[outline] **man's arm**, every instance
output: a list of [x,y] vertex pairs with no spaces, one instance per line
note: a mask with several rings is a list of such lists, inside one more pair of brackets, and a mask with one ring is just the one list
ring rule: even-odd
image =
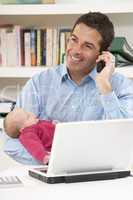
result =
[[101,93],[101,102],[103,106],[104,112],[103,119],[108,119],[125,118],[132,118],[133,116],[133,81],[129,80],[121,75],[117,74],[115,75],[115,79],[112,84],[112,91],[109,93],[105,95],[102,95]]
[[[36,77],[29,80],[26,84],[22,90],[22,91],[18,98],[17,97],[17,102],[16,107],[20,107],[25,109],[24,110],[32,112],[37,116],[39,117],[40,113],[40,100],[39,98],[37,85],[36,81],[38,77],[36,75]],[[18,161],[19,162],[26,164],[41,164],[38,162],[34,159],[32,157],[27,151],[23,145],[22,145],[18,139],[15,139],[8,137],[6,140],[4,147],[4,151],[10,156],[14,159]]]
[[124,118],[128,118],[133,117],[133,82],[128,80],[120,75],[121,76],[116,76],[113,83],[113,75],[115,68],[115,58],[110,52],[106,51],[105,51],[98,57],[97,61],[98,63],[101,59],[102,60],[105,62],[105,66],[101,72],[97,74],[96,79],[96,83],[98,88],[101,95],[101,102],[103,106],[104,112],[103,118],[106,119]]
[[6,135],[5,134],[6,142],[4,145],[4,149],[3,147],[4,152],[10,156],[12,158],[18,162],[23,163],[21,164],[32,165],[30,164],[35,165],[41,164],[41,163],[37,161],[37,160],[33,158],[31,154],[27,151],[18,139],[14,139],[10,138]]

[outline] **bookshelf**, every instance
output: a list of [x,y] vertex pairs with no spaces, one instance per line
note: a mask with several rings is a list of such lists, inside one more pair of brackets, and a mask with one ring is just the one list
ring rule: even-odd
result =
[[[27,27],[40,27],[45,26],[45,27],[49,26],[53,27],[57,25],[61,27],[71,27],[75,21],[80,15],[85,13],[89,11],[99,11],[104,13],[108,15],[113,22],[115,26],[116,35],[120,35],[125,36],[131,45],[133,46],[132,34],[133,32],[133,24],[132,20],[133,16],[133,7],[131,1],[119,1],[119,0],[114,3],[107,2],[109,4],[98,1],[91,2],[84,4],[79,3],[75,4],[59,3],[51,5],[39,4],[41,5],[0,5],[0,24],[8,24],[21,25]],[[1,66],[0,69],[0,93],[5,87],[11,86],[13,90],[6,92],[10,95],[16,97],[16,85],[21,89],[25,82],[36,73],[41,71],[45,69],[44,67],[21,67],[15,66],[11,67]],[[120,69],[116,67],[116,71],[121,73],[130,78],[133,78],[133,67],[125,67]],[[18,90],[17,93],[18,95]]]
[[17,67],[13,66],[15,67],[4,67],[4,70],[3,67],[0,67],[0,78],[20,78],[24,79],[22,78],[26,79],[30,78],[37,73],[38,73],[46,69],[46,67],[26,67],[28,66],[24,67]]
[[115,14],[122,13],[132,13],[133,11],[132,1],[131,3],[130,0],[127,4],[127,2],[115,1],[115,4],[110,3],[105,5],[101,4],[101,2],[97,2],[97,4],[94,4],[91,2],[85,4],[87,5],[79,4],[80,3],[76,4],[72,3],[68,4],[58,4],[60,3],[54,4],[43,4],[31,5],[33,4],[27,5],[0,5],[1,15],[68,15],[83,14],[89,11],[100,11],[104,13],[111,13]]
[[[15,67],[4,67],[4,70],[1,66],[0,69],[0,79],[4,78],[9,79],[16,79],[14,78],[21,79],[26,79],[30,78],[37,73],[38,73],[47,69],[49,67],[37,67],[39,66],[35,67],[17,67],[13,66]],[[120,67],[122,68],[117,67],[115,70],[115,71],[120,73],[124,75],[128,78],[129,78],[133,79],[133,66],[129,66],[131,67]]]

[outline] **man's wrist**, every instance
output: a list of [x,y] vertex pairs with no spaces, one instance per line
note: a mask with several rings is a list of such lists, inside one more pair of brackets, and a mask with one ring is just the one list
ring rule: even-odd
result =
[[112,93],[112,87],[109,81],[107,80],[97,80],[97,85],[99,89],[101,94],[104,95],[106,95],[110,93],[111,91]]

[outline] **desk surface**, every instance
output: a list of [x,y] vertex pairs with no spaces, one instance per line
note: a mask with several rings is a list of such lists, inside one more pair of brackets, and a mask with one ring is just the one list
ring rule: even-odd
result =
[[114,180],[103,181],[89,182],[80,183],[64,184],[57,184],[51,185],[44,183],[40,182],[29,177],[27,177],[27,179],[24,184],[25,185],[19,188],[1,189],[0,190],[0,199],[3,200],[25,200],[29,199],[34,200],[44,199],[49,200],[53,200],[57,199],[60,200],[73,199],[77,200],[88,199],[100,199],[105,200],[103,199],[109,200],[109,199],[113,200],[114,199],[122,200],[129,199],[127,200],[133,199],[133,179],[132,177]]
[[88,199],[93,200],[97,199],[108,200],[119,199],[117,200],[129,199],[127,200],[133,199],[133,177],[112,180],[100,181],[88,182],[76,183],[64,184],[66,183],[60,184],[52,184],[54,185],[44,183],[29,176],[28,177],[28,172],[29,166],[25,166],[18,163],[17,163],[11,159],[2,152],[0,155],[0,176],[3,175],[16,175],[21,179],[24,184],[23,186],[11,188],[4,188],[0,189],[0,200],[56,200],[54,199],[62,200],[67,200],[71,199],[78,200]]

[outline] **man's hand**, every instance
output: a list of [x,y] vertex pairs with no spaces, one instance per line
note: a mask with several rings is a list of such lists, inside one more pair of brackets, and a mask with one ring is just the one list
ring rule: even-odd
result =
[[111,92],[112,91],[112,87],[110,83],[110,79],[115,69],[115,58],[111,53],[107,51],[103,51],[101,55],[100,54],[97,60],[96,59],[96,63],[97,63],[102,60],[105,62],[105,66],[101,72],[97,74],[96,78],[96,82],[99,89],[102,95],[103,94],[107,94]]

